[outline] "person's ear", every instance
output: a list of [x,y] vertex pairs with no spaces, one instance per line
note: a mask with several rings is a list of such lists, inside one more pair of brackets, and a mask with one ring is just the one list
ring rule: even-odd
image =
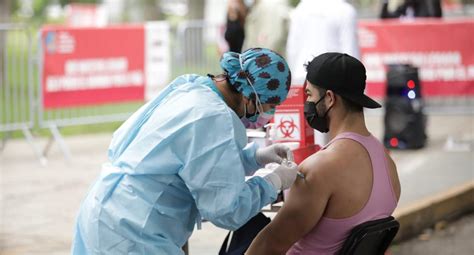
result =
[[325,102],[328,109],[333,106],[336,102],[336,97],[335,93],[331,90],[327,90],[326,92],[326,96],[325,101],[327,102]]
[[242,102],[241,100],[242,103],[247,105],[247,104],[251,101],[242,94]]
[[239,99],[239,97],[235,98],[239,100],[238,101],[236,101],[234,108],[235,107],[234,111],[236,112],[239,117],[243,117],[243,116],[245,113],[246,106],[249,100],[242,95]]

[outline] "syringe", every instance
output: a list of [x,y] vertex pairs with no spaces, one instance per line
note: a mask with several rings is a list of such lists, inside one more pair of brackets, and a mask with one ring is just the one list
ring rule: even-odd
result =
[[[296,163],[291,161],[287,159],[283,159],[281,164],[282,164],[288,167],[292,167],[296,166]],[[302,173],[298,171],[297,172],[297,176],[303,179],[305,179],[305,175]]]

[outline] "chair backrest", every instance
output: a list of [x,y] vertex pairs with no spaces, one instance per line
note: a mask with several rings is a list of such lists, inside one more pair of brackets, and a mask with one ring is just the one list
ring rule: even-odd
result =
[[338,255],[383,255],[398,231],[400,223],[391,216],[389,217],[362,223],[353,228],[349,236],[344,243],[344,244]]

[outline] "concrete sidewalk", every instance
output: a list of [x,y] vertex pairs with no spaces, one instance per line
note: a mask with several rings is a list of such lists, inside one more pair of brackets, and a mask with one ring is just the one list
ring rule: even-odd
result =
[[[8,142],[0,156],[0,254],[10,255],[15,254],[68,254],[72,237],[74,219],[81,200],[89,186],[99,173],[101,163],[105,162],[108,144],[111,138],[111,133],[70,137],[66,139],[73,155],[72,163],[66,163],[56,144],[52,147],[46,167],[41,167],[32,150],[26,142],[20,139]],[[392,151],[393,158],[397,164],[402,186],[402,194],[398,210],[421,203],[427,198],[440,194],[474,179],[474,116],[429,116],[428,129],[429,143],[426,148],[414,151]],[[202,230],[194,232],[189,242],[191,255],[216,254],[227,232],[204,222]],[[382,116],[367,116],[368,127],[376,137],[382,138]],[[45,138],[35,141],[41,146],[47,144]]]
[[395,245],[390,248],[391,255],[429,254],[430,255],[469,255],[474,254],[474,244],[472,241],[474,234],[474,213],[465,216],[453,222],[449,222],[447,223],[443,221],[437,223],[435,228],[426,229],[419,235],[407,241]]

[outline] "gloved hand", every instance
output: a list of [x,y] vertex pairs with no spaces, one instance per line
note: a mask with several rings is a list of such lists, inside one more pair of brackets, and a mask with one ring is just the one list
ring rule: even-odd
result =
[[296,163],[292,162],[284,162],[286,163],[280,165],[276,168],[270,173],[264,176],[263,178],[272,184],[273,187],[277,190],[284,190],[290,188],[293,183],[295,180],[297,175],[297,171],[298,167]]
[[283,160],[284,159],[286,159],[290,161],[294,161],[293,153],[292,152],[290,148],[283,144],[278,144],[278,143],[267,147],[259,149],[256,152],[256,159],[257,163],[263,166],[270,163],[276,163],[280,164]]

